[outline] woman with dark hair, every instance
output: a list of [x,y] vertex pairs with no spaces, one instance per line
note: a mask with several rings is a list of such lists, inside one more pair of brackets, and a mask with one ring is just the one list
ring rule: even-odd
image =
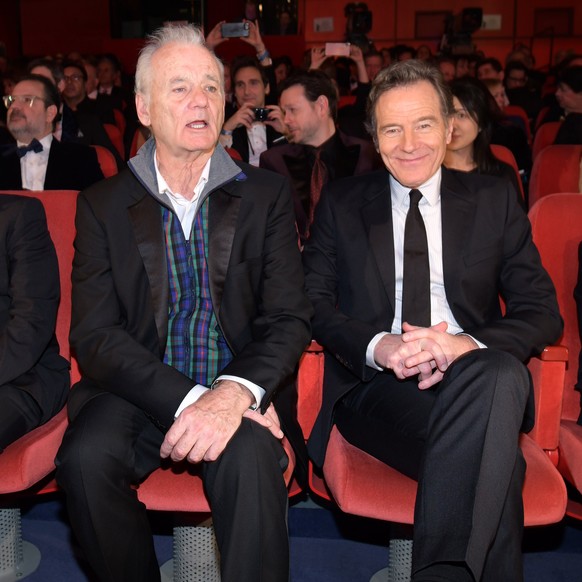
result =
[[465,77],[454,81],[450,85],[453,95],[454,112],[453,121],[453,130],[451,140],[447,147],[444,165],[450,169],[467,172],[474,172],[504,177],[512,182],[522,205],[524,204],[517,175],[512,167],[496,158],[490,148],[493,124],[490,101],[491,97],[488,91],[481,82],[475,79]]

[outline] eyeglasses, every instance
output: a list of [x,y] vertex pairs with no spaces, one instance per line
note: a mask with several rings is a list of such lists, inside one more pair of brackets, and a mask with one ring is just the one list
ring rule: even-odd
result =
[[36,100],[39,100],[45,102],[43,98],[37,96],[31,95],[7,95],[2,97],[6,109],[10,109],[13,104],[17,102],[22,106],[31,108]]
[[83,76],[80,74],[74,74],[72,75],[64,75],[63,79],[64,79],[65,82],[79,82],[83,80]]

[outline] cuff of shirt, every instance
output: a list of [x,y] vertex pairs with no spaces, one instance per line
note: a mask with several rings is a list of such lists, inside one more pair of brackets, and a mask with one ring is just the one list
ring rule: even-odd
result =
[[374,336],[368,345],[366,352],[366,365],[376,370],[381,371],[384,369],[377,365],[374,358],[374,351],[376,346],[383,337],[389,333],[387,332],[380,332]]
[[236,382],[244,386],[250,390],[253,395],[255,399],[255,403],[249,407],[255,411],[260,406],[262,399],[265,394],[265,390],[259,386],[243,378],[238,377],[229,375],[222,375],[215,379],[215,383],[222,380],[228,380]]
[[182,411],[188,406],[196,402],[209,388],[199,384],[196,384],[188,393],[182,401],[174,416],[176,419]]
[[456,335],[464,335],[470,338],[477,344],[480,349],[486,349],[488,346],[484,344],[478,340],[468,333],[460,332],[460,333]]

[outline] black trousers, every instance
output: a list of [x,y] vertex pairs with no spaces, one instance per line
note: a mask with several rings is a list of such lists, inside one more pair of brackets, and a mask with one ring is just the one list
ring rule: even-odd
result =
[[8,385],[0,386],[0,453],[6,447],[41,424],[42,418],[42,412],[36,400],[27,392],[16,387]]
[[459,580],[467,579],[468,569],[476,580],[496,582],[518,582],[523,579],[521,548],[523,521],[522,487],[525,471],[525,463],[518,445],[519,433],[531,384],[528,372],[523,364],[507,353],[485,349],[470,352],[457,360],[448,370],[439,385],[432,390],[422,391],[417,388],[417,380],[399,381],[389,372],[378,374],[371,382],[361,385],[344,397],[336,411],[335,421],[341,433],[350,442],[419,482],[415,511],[413,555],[413,579],[426,580],[419,574],[433,564],[452,563],[461,565]]
[[[57,479],[66,494],[69,517],[75,534],[99,580],[103,582],[159,582],[160,576],[145,506],[138,499],[131,485],[142,480],[160,465],[159,449],[164,436],[139,408],[113,394],[102,393],[84,404],[69,426],[57,458]],[[287,493],[282,474],[288,460],[281,444],[268,430],[244,418],[241,427],[235,434],[218,460],[199,465],[212,510],[214,526],[221,557],[221,574],[223,582],[289,582],[289,558],[287,524]]]

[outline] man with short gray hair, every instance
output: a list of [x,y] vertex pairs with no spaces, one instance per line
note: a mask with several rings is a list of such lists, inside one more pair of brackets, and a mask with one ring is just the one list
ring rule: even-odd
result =
[[[522,362],[559,338],[562,325],[552,284],[533,245],[529,222],[510,183],[499,178],[447,170],[441,165],[452,133],[452,95],[437,68],[412,60],[394,64],[377,76],[369,96],[369,128],[386,170],[335,182],[324,191],[303,253],[307,291],[316,312],[312,321],[314,339],[326,348],[323,403],[307,447],[316,464],[322,466],[333,423],[347,441],[419,482],[415,513],[412,576],[413,582],[517,582],[523,579],[521,552],[523,513],[521,492],[526,464],[518,445],[519,432],[533,426],[533,404],[529,374]],[[499,296],[505,300],[506,312],[502,314]]]
[[289,463],[281,442],[288,419],[279,419],[272,404],[278,390],[288,386],[304,346],[309,342],[311,309],[303,291],[303,279],[288,183],[283,179],[232,159],[217,142],[224,116],[223,76],[220,61],[205,47],[202,32],[191,26],[166,26],[150,37],[137,62],[136,103],[140,121],[154,135],[116,178],[79,195],[73,278],[71,343],[82,370],[82,380],[73,388],[68,408],[71,421],[57,459],[57,478],[66,493],[72,526],[99,580],[103,582],[157,582],[160,578],[145,508],[138,500],[133,487],[162,463],[186,461],[198,466],[213,513],[213,522],[221,558],[222,582],[289,582],[289,553],[286,523],[287,493],[282,473]]

